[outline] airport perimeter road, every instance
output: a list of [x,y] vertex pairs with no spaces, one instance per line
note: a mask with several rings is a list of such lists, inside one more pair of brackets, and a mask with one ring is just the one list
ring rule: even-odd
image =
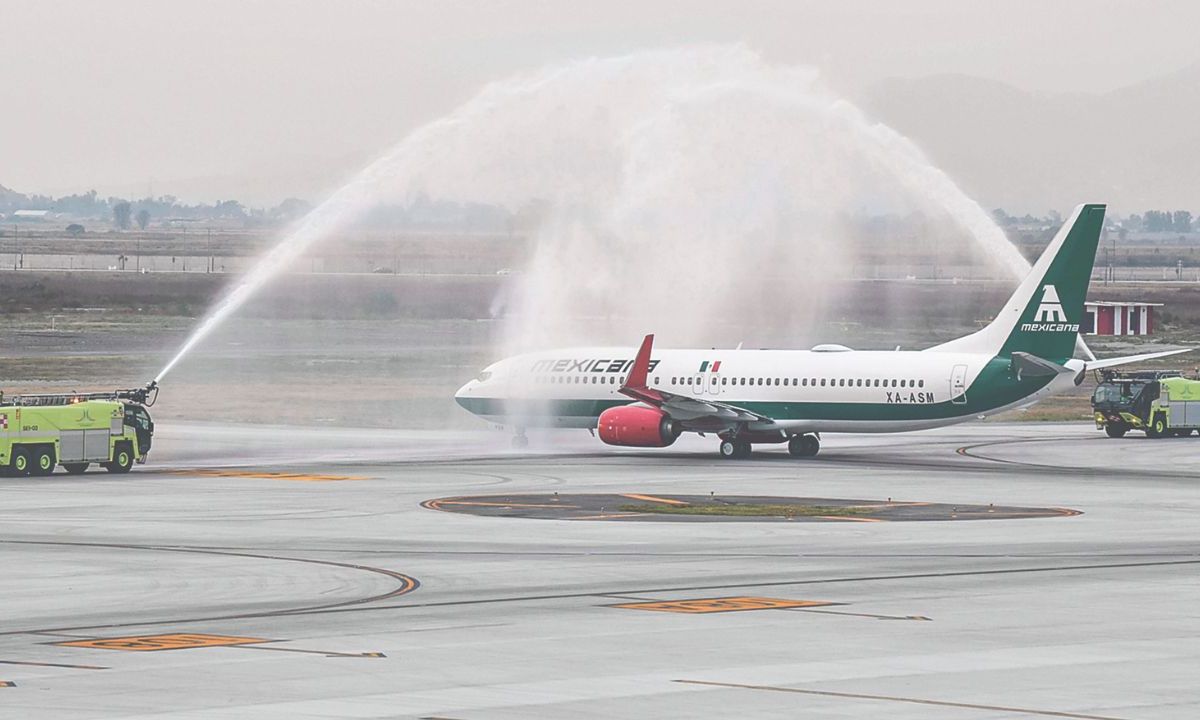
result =
[[[683,718],[710,717],[959,719],[1060,718],[1155,719],[1200,717],[1200,438],[1110,440],[1086,425],[984,424],[899,436],[828,436],[817,460],[797,460],[771,448],[746,461],[720,461],[711,440],[686,438],[667,451],[620,452],[581,433],[536,437],[530,453],[512,452],[504,435],[195,425],[162,426],[149,464],[124,477],[105,474],[0,479],[0,682],[0,716],[15,718]],[[674,496],[844,499],[874,503],[887,512],[785,521],[649,520],[631,506],[673,501]],[[1028,519],[910,519],[905,504],[934,503],[953,516],[969,506],[1039,508],[1052,512]],[[570,504],[578,494],[628,499],[570,519],[523,518],[521,505]]]

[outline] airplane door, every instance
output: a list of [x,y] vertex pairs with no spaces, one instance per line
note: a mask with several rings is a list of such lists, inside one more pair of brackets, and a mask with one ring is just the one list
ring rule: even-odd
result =
[[697,374],[694,378],[692,388],[693,394],[699,395],[704,393],[705,385],[706,374]]
[[967,402],[965,381],[966,383],[967,365],[956,365],[953,369],[950,385],[950,391],[952,402],[956,404],[964,404]]
[[712,395],[718,395],[720,392],[720,376],[716,373],[710,373],[708,377],[708,393]]

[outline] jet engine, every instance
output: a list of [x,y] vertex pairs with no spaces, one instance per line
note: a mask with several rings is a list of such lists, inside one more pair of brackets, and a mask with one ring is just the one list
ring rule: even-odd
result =
[[672,445],[682,432],[668,414],[657,408],[640,405],[627,405],[608,409],[602,412],[598,420],[598,433],[601,440],[608,445],[634,447],[664,447]]

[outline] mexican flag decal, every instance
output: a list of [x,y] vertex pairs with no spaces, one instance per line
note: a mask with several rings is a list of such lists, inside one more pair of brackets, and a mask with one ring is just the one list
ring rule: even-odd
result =
[[703,361],[700,366],[699,371],[702,373],[708,371],[714,372],[714,373],[718,372],[722,361],[712,361],[710,367],[710,361]]

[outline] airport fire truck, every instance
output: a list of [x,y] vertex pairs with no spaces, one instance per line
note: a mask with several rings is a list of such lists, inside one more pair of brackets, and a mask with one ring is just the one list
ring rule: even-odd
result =
[[157,397],[157,386],[152,383],[145,388],[94,393],[20,395],[5,397],[0,392],[0,470],[9,475],[49,476],[59,464],[71,474],[84,473],[93,462],[114,473],[128,473],[135,462],[144,463],[151,446],[154,424],[146,410]]
[[1092,404],[1097,428],[1104,430],[1109,437],[1120,438],[1132,429],[1142,430],[1150,438],[1183,437],[1200,430],[1200,381],[1186,378],[1176,371],[1117,372],[1113,371],[1102,371],[1099,383],[1092,397]]

